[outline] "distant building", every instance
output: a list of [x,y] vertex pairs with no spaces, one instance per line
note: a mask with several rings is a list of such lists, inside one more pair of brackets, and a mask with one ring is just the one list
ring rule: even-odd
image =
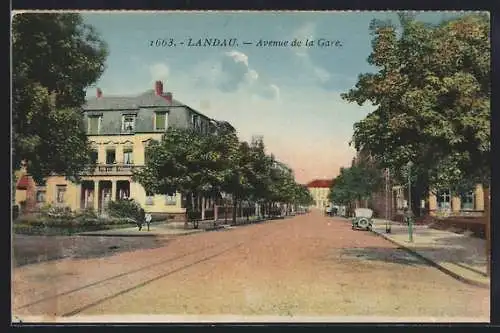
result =
[[332,180],[324,179],[316,179],[305,185],[309,190],[314,200],[312,207],[320,209],[325,209],[330,203],[328,199],[328,195],[332,184]]

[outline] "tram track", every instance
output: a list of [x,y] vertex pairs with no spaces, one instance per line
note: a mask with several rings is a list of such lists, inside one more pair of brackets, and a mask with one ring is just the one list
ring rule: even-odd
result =
[[243,245],[247,242],[257,237],[269,237],[272,233],[263,233],[263,228],[257,228],[250,236],[246,233],[231,238],[228,245],[227,240],[221,240],[217,243],[213,244],[176,256],[156,262],[77,287],[18,306],[12,311],[18,314],[61,316],[66,317],[73,316],[104,302],[142,287],[148,284],[220,256]]

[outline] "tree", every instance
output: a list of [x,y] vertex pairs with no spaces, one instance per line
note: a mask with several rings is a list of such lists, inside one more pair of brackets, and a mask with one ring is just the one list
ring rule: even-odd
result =
[[12,153],[14,170],[19,169],[24,161],[27,166],[27,170],[37,182],[41,182],[52,173],[63,174],[74,180],[78,180],[80,172],[90,164],[90,150],[82,124],[84,119],[78,109],[85,101],[85,89],[98,80],[104,70],[104,65],[107,55],[107,49],[105,44],[91,26],[84,24],[80,14],[30,13],[23,13],[14,15],[12,22],[12,77],[13,89],[12,93],[13,125],[12,131],[13,141]]
[[396,26],[391,22],[373,21],[370,28],[374,37],[372,44],[373,50],[367,61],[378,68],[378,72],[361,74],[355,87],[341,97],[347,101],[362,104],[370,101],[377,109],[355,125],[353,142],[357,150],[365,149],[379,161],[382,167],[389,167],[400,181],[404,180],[404,167],[410,159],[414,165],[412,172],[415,179],[412,198],[417,201],[431,189],[450,188],[456,193],[476,182],[489,184],[490,146],[490,59],[489,16],[473,14],[446,21],[434,26],[417,21],[411,16],[400,15],[401,36],[397,37]]
[[348,168],[341,168],[339,176],[334,179],[328,196],[329,200],[337,204],[342,205],[351,206],[356,201],[361,201],[369,199],[373,193],[379,190],[382,184],[382,178],[380,170],[376,168],[364,161],[363,161]]
[[[141,184],[149,194],[171,194],[178,191],[185,199],[185,208],[189,219],[194,210],[194,202],[196,198],[209,196],[219,197],[221,193],[231,194],[233,207],[233,223],[235,223],[238,204],[241,208],[242,202],[267,203],[269,215],[273,203],[290,204],[294,202],[309,203],[311,199],[309,192],[301,187],[299,192],[291,169],[286,165],[275,160],[274,156],[265,154],[264,145],[262,141],[250,143],[240,142],[233,127],[228,122],[219,122],[214,133],[204,134],[189,129],[169,128],[160,141],[152,141],[146,149],[145,160],[145,167],[134,171],[133,180]],[[203,219],[204,205],[201,206]]]
[[305,185],[297,184],[296,183],[295,188],[294,204],[300,206],[307,207],[313,204],[314,200],[309,190]]
[[181,193],[184,200],[188,216],[190,217],[194,207],[194,202],[196,194],[210,191],[212,184],[208,180],[212,170],[212,166],[217,157],[209,152],[204,151],[205,143],[206,138],[201,134],[190,129],[169,128],[163,136],[161,142],[153,141],[146,147],[145,158],[145,167],[134,171],[132,179],[140,183],[148,193],[168,195],[177,192]]

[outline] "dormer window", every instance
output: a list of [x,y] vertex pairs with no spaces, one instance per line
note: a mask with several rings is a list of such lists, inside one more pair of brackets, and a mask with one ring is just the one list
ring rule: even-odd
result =
[[135,130],[135,124],[136,116],[134,115],[125,115],[123,116],[122,125],[122,132],[129,133],[133,133]]
[[167,114],[166,112],[162,112],[159,111],[155,112],[155,130],[158,131],[163,131],[166,129],[167,125]]
[[89,135],[97,135],[100,133],[101,117],[100,115],[90,115],[88,116],[87,131]]

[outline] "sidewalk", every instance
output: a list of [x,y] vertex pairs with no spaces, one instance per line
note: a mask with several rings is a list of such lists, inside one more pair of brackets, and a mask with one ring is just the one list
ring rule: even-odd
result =
[[127,228],[122,228],[84,232],[77,234],[83,236],[105,236],[112,237],[110,236],[125,237],[148,237],[175,236],[184,235],[220,229],[229,229],[247,224],[251,224],[268,220],[266,219],[251,217],[249,221],[245,218],[238,218],[236,225],[233,226],[229,224],[233,221],[229,218],[226,225],[225,219],[220,219],[216,222],[214,228],[214,220],[210,220],[200,221],[198,229],[193,229],[192,223],[189,223],[189,229],[184,229],[184,222],[156,223],[151,223],[149,232],[145,224],[140,232],[136,226]]
[[413,242],[409,242],[408,226],[395,222],[391,222],[391,233],[386,234],[386,220],[380,219],[373,219],[374,223],[372,231],[378,235],[411,252],[451,276],[466,283],[472,284],[477,286],[489,288],[490,284],[490,280],[487,276],[487,260],[485,252],[485,240],[447,231],[433,229],[426,226],[418,225],[413,227]]

